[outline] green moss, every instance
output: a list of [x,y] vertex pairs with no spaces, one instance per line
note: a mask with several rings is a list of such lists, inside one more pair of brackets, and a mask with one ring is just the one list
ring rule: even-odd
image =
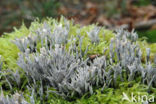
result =
[[[53,103],[58,104],[142,104],[140,100],[140,103],[138,99],[139,95],[140,97],[144,95],[145,95],[149,96],[147,97],[154,96],[156,95],[156,89],[153,89],[150,91],[154,93],[147,93],[148,89],[147,90],[147,86],[141,85],[139,83],[133,82],[121,82],[119,87],[115,89],[113,88],[104,88],[104,89],[102,92],[101,89],[96,90],[94,94],[92,96],[88,97],[85,95],[79,99],[78,99],[75,101],[67,101],[61,98],[55,97],[53,95],[52,99],[50,96],[49,99],[49,103],[51,104],[55,104]],[[136,100],[139,102],[135,103],[137,102],[130,102],[126,100],[122,100],[123,96],[123,93],[125,93],[131,101],[132,92],[133,93],[135,97],[136,95]]]
[[20,29],[18,30],[19,29],[15,29],[15,31],[11,33],[7,33],[1,37],[0,38],[0,55],[2,56],[3,62],[3,68],[5,69],[9,69],[7,68],[12,69],[13,69],[17,68],[16,59],[17,61],[19,49],[15,46],[17,45],[15,45],[11,42],[17,37],[17,38],[21,37],[25,35],[28,35],[29,34],[29,30],[27,29],[25,25],[22,25]]
[[[27,36],[31,33],[34,33],[35,35],[35,30],[43,26],[44,22],[48,23],[52,29],[53,30],[55,26],[54,24],[60,24],[64,25],[64,18],[61,18],[60,22],[57,21],[57,20],[49,18],[48,18],[39,23],[39,20],[35,20],[28,29],[25,25],[22,25],[20,29],[15,29],[15,31],[11,33],[7,33],[0,37],[0,55],[2,56],[4,64],[3,65],[3,69],[7,69],[7,68],[15,70],[17,68],[18,68],[16,63],[18,56],[19,49],[14,45],[12,41],[16,38],[18,38],[22,37]],[[81,28],[80,27],[79,25],[73,25],[71,21],[70,24],[70,33],[69,31],[70,37],[72,36],[83,35],[84,37],[82,45],[82,50],[84,51],[88,45],[89,47],[88,55],[89,54],[102,54],[104,47],[107,47],[110,39],[114,36],[113,32],[109,30],[103,29],[105,28],[101,29],[101,30],[99,34],[100,39],[100,43],[97,45],[92,44],[90,40],[87,35],[87,32],[94,28],[95,25],[86,26]],[[78,35],[77,31],[80,30],[80,32]],[[68,44],[70,44],[69,42]]]
[[145,41],[138,41],[138,43],[140,46],[143,53],[142,58],[143,56],[143,61],[145,61],[146,52],[146,48],[150,48],[151,50],[151,54],[150,55],[151,61],[154,61],[154,58],[156,54],[156,43],[148,43],[144,40]]

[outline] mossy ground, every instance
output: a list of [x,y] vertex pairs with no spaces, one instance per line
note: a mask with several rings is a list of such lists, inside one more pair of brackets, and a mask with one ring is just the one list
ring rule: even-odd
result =
[[[47,102],[51,104],[128,104],[130,103],[126,101],[122,101],[123,93],[123,92],[129,95],[130,95],[131,92],[135,93],[146,94],[148,95],[146,86],[142,85],[139,85],[139,83],[134,82],[131,84],[128,82],[121,82],[123,83],[119,84],[119,87],[115,89],[113,88],[105,88],[103,92],[101,92],[101,89],[95,91],[96,93],[89,97],[87,97],[87,95],[74,101],[68,101],[56,96],[50,95],[48,100]],[[7,33],[1,37],[0,38],[0,55],[2,56],[3,64],[3,70],[7,69],[11,69],[15,71],[18,67],[16,63],[18,58],[18,52],[20,52],[18,48],[14,45],[12,41],[16,38],[27,36],[31,33],[32,33],[36,32],[34,30],[43,25],[44,22],[47,22],[52,28],[52,30],[54,26],[53,23],[55,23],[59,24],[59,22],[53,19],[48,18],[43,22],[34,21],[28,29],[25,25],[22,25],[20,29],[15,29],[15,31],[11,33]],[[89,39],[86,32],[89,31],[94,28],[95,25],[89,25],[91,26],[86,26],[81,28],[78,35],[83,35],[84,37],[82,44],[82,51],[83,49],[84,51],[88,44],[89,46],[90,51],[88,51],[88,55],[93,54],[98,54],[102,55],[105,46],[106,49],[109,46],[110,40],[113,36],[114,38],[114,34],[112,31],[104,29],[105,28],[101,29],[101,30],[99,34],[100,38],[100,43],[97,45],[93,45]],[[151,48],[151,57],[153,60],[154,55],[156,52],[156,43],[152,43],[148,44],[145,40],[143,41],[138,41],[138,42],[141,47],[143,51],[144,57],[146,53],[145,51],[147,47]],[[71,28],[70,33],[71,36],[76,36],[77,34],[77,32],[80,27],[81,26],[77,25],[70,24]],[[156,95],[156,89],[154,89],[152,95],[153,93],[155,97]],[[60,21],[63,25],[63,20],[61,20]],[[40,102],[38,101],[38,103],[42,103]],[[131,87],[128,86],[131,85]],[[25,93],[27,92],[25,91],[24,91]],[[132,101],[131,104],[133,104]],[[137,103],[140,104],[142,103]]]

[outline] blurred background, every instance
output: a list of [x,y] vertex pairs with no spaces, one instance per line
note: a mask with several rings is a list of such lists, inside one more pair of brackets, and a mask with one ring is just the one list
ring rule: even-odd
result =
[[22,24],[23,23],[28,27],[33,20],[37,18],[41,20],[47,17],[60,18],[61,14],[62,15],[69,19],[73,19],[74,21],[82,26],[91,24],[96,23],[101,26],[104,26],[109,29],[115,29],[119,27],[124,27],[128,29],[130,31],[134,28],[138,33],[140,38],[141,37],[146,37],[149,43],[150,42],[151,43],[156,42],[156,0],[0,0],[0,35],[4,34],[5,32],[9,32],[13,31],[13,27],[15,27],[19,28]]

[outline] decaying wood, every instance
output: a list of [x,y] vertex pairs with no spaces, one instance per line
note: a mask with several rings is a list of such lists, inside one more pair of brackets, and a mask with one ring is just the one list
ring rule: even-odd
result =
[[156,24],[156,19],[152,19],[152,20],[145,21],[134,24],[134,27],[137,29],[145,28],[149,28]]
[[[156,19],[153,19],[151,20],[139,22],[132,24],[132,28],[138,29],[142,29],[149,28],[156,24]],[[122,27],[123,27],[127,29],[131,28],[131,24],[124,24],[120,26],[118,26],[115,28]]]

